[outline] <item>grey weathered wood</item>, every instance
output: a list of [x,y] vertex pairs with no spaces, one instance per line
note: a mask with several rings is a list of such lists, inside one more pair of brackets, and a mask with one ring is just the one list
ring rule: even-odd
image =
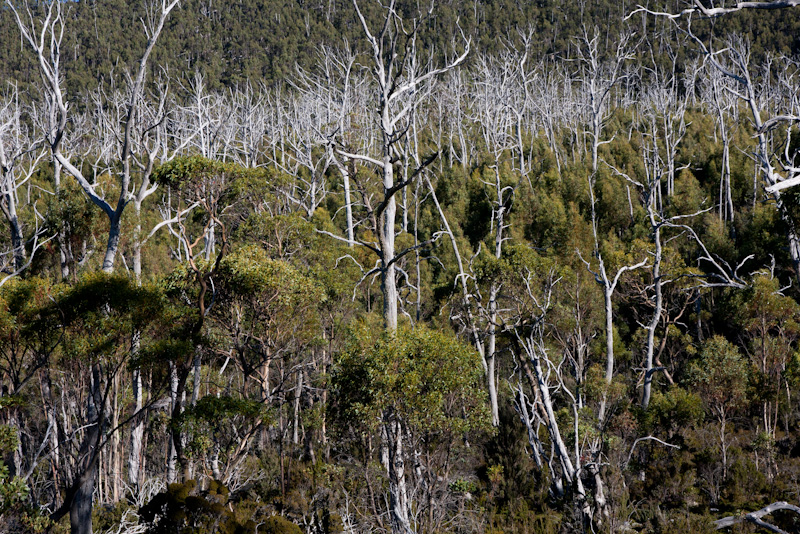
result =
[[785,501],[778,501],[766,506],[759,510],[738,516],[729,516],[715,521],[714,524],[717,530],[728,528],[746,521],[777,534],[789,534],[782,529],[763,520],[762,518],[777,511],[788,510],[800,514],[800,507],[790,504]]

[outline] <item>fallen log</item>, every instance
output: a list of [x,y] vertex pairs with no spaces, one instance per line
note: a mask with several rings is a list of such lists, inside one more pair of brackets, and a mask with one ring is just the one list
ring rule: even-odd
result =
[[777,534],[790,534],[776,526],[766,522],[762,518],[765,516],[780,510],[789,510],[794,512],[800,514],[800,507],[788,503],[784,501],[780,501],[771,504],[759,510],[742,515],[736,516],[729,516],[715,521],[714,523],[717,530],[727,528],[746,521]]

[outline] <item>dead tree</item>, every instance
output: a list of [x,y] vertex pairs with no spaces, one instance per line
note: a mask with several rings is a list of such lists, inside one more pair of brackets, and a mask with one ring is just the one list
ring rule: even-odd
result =
[[[400,145],[408,134],[418,104],[436,78],[454,69],[465,60],[469,51],[470,41],[465,39],[462,51],[446,61],[443,66],[435,67],[429,59],[424,58],[418,46],[418,31],[429,19],[433,6],[428,11],[409,21],[402,18],[393,0],[383,10],[383,19],[376,29],[366,19],[357,0],[353,0],[353,6],[367,45],[368,68],[371,73],[375,97],[373,122],[377,122],[379,138],[377,151],[351,151],[339,141],[334,144],[337,156],[345,160],[357,161],[374,169],[380,180],[380,203],[369,213],[379,242],[356,242],[376,253],[378,260],[377,265],[366,275],[380,274],[383,299],[383,316],[386,330],[392,333],[398,328],[398,305],[397,274],[398,262],[407,254],[428,244],[424,242],[397,252],[395,245],[397,210],[396,195],[413,183],[435,158],[436,154],[427,157],[406,178],[396,176],[395,166],[401,155]],[[389,480],[390,514],[393,532],[406,534],[412,532],[405,466],[406,455],[401,422],[386,413],[384,441],[388,452],[385,463]],[[329,234],[343,241],[349,239]]]
[[4,259],[2,271],[10,276],[3,277],[1,284],[11,276],[21,273],[29,264],[36,252],[42,245],[43,233],[38,224],[41,217],[33,206],[34,216],[37,223],[36,228],[30,240],[33,244],[29,257],[26,246],[25,228],[19,216],[20,190],[31,178],[38,168],[38,164],[44,158],[43,144],[36,139],[31,129],[25,122],[23,116],[24,109],[17,88],[13,87],[0,104],[0,181],[0,208],[7,223],[10,236],[11,248],[10,253],[1,254]]
[[[513,344],[520,370],[530,389],[531,395],[526,394],[520,379],[515,405],[523,423],[526,427],[530,446],[537,466],[547,465],[551,477],[552,493],[559,498],[565,496],[568,490],[583,521],[588,526],[601,523],[608,514],[603,480],[599,468],[599,455],[592,450],[580,423],[582,399],[579,389],[567,378],[566,368],[574,364],[567,363],[571,356],[568,350],[560,351],[550,343],[553,326],[549,315],[555,300],[554,289],[561,279],[555,276],[556,268],[545,260],[540,264],[535,260],[529,263],[523,259],[521,268],[514,275],[516,279],[514,295],[511,299],[516,305],[505,321],[515,340]],[[571,429],[564,429],[557,415],[563,408],[571,415]],[[539,435],[540,428],[545,428],[550,444],[549,451],[544,447]],[[584,481],[584,477],[592,479],[591,499]],[[575,325],[580,329],[580,320]],[[558,405],[560,398],[564,405]]]
[[633,57],[631,42],[632,34],[621,35],[615,49],[605,51],[600,48],[600,34],[596,26],[591,36],[586,28],[576,42],[579,71],[577,76],[580,81],[589,125],[588,133],[591,138],[591,155],[592,171],[596,173],[598,166],[598,155],[599,147],[611,141],[602,139],[604,127],[610,115],[610,103],[613,88],[627,75],[623,68],[626,62]]
[[[142,21],[148,39],[145,48],[127,85],[124,112],[120,124],[114,125],[119,141],[116,163],[119,198],[115,201],[105,199],[102,193],[97,190],[97,183],[84,176],[80,163],[71,162],[71,155],[62,153],[63,139],[67,134],[68,100],[65,94],[63,74],[60,69],[61,55],[61,42],[65,29],[60,2],[49,3],[42,20],[38,20],[28,4],[23,14],[10,0],[6,2],[13,11],[23,39],[30,47],[36,56],[52,121],[47,136],[55,162],[73,176],[89,199],[104,212],[109,221],[109,235],[101,268],[106,272],[112,272],[120,241],[122,213],[130,202],[140,202],[155,190],[150,181],[148,169],[152,170],[153,162],[149,159],[150,153],[138,154],[134,151],[136,130],[143,120],[141,109],[145,93],[145,81],[148,71],[148,60],[171,12],[180,0],[155,0],[146,4],[146,16]],[[142,176],[138,183],[135,179],[135,170],[137,166]],[[146,125],[143,129],[146,133],[152,125]]]
[[[778,212],[786,226],[789,252],[796,278],[800,281],[800,237],[794,220],[781,197],[781,190],[800,184],[800,170],[794,162],[795,155],[790,152],[792,126],[800,122],[800,114],[791,112],[767,118],[750,71],[749,60],[749,45],[741,38],[734,36],[728,39],[726,48],[716,51],[712,44],[707,44],[693,33],[691,25],[693,16],[712,17],[728,14],[746,9],[779,9],[800,6],[796,0],[768,2],[738,2],[733,5],[708,8],[699,0],[693,0],[689,6],[680,12],[655,11],[641,6],[629,14],[625,20],[638,13],[642,13],[670,18],[689,36],[702,53],[705,61],[734,83],[728,90],[740,99],[748,109],[756,135],[757,144],[753,157],[764,181],[764,192],[774,199]],[[789,125],[783,158],[772,151],[768,135],[772,129],[780,125]]]
[[608,395],[608,389],[613,381],[615,365],[614,346],[613,295],[622,276],[627,272],[645,267],[647,263],[646,258],[636,264],[621,265],[612,276],[608,271],[600,249],[600,242],[597,230],[597,218],[595,210],[594,179],[590,178],[589,188],[592,206],[592,228],[594,240],[594,250],[593,255],[598,263],[596,267],[582,257],[579,250],[578,253],[589,272],[594,276],[595,280],[602,288],[604,300],[605,333],[606,341],[606,363],[604,376],[606,387],[603,392],[598,414],[598,425],[602,428],[606,419],[606,414]]
[[785,510],[791,511],[800,514],[800,507],[788,503],[784,501],[779,501],[771,504],[759,510],[738,516],[730,516],[714,521],[714,524],[717,530],[729,528],[744,522],[749,522],[759,528],[778,534],[788,534],[785,530],[763,520],[764,517],[775,512]]
[[395,176],[395,161],[399,152],[397,144],[407,135],[412,113],[425,88],[439,76],[455,68],[465,60],[469,51],[469,41],[465,39],[463,51],[438,68],[425,63],[418,48],[418,31],[426,16],[420,13],[420,18],[405,22],[398,14],[394,0],[385,9],[382,25],[377,32],[373,30],[362,13],[358,3],[354,1],[355,10],[367,43],[377,100],[376,118],[378,122],[380,145],[376,154],[356,153],[348,152],[347,147],[339,145],[336,150],[338,156],[347,160],[355,160],[375,168],[379,174],[383,193],[382,198],[374,211],[378,243],[359,243],[374,251],[379,256],[379,265],[372,271],[380,273],[384,300],[384,319],[387,330],[395,331],[397,327],[397,308],[396,263],[406,254],[413,250],[395,251],[395,244],[397,203],[395,195],[417,178],[427,164],[433,161],[433,157],[425,159],[423,168],[414,169],[409,180],[398,181]]
[[264,163],[263,152],[264,143],[267,136],[268,113],[265,103],[266,97],[264,87],[254,88],[250,82],[241,87],[231,90],[230,100],[232,109],[229,121],[236,130],[233,143],[233,147],[230,155],[233,161],[244,167],[253,167]]
[[726,78],[716,69],[707,70],[707,76],[701,80],[701,94],[704,102],[713,114],[717,127],[714,132],[716,140],[722,141],[722,156],[718,205],[720,219],[727,223],[733,222],[734,214],[734,209],[732,197],[730,154],[734,126],[738,121],[738,101],[730,92],[730,80]]
[[531,103],[543,128],[546,139],[551,150],[555,155],[557,167],[560,175],[563,157],[561,153],[562,148],[559,139],[559,135],[563,127],[570,122],[568,117],[572,116],[570,105],[570,99],[566,96],[568,89],[572,87],[571,75],[560,63],[552,62],[544,62],[536,68],[535,79],[531,85],[532,96]]
[[686,0],[687,7],[680,11],[676,12],[656,12],[640,6],[624,18],[627,19],[639,12],[645,12],[674,19],[678,19],[684,17],[689,17],[695,14],[709,18],[726,15],[744,10],[771,10],[795,7],[800,6],[800,0],[755,1],[747,1],[725,2],[726,5],[714,7],[708,7],[700,0]]

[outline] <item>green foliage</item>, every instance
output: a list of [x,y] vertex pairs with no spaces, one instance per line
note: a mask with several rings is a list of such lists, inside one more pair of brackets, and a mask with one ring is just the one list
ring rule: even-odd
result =
[[[50,525],[49,519],[39,510],[33,507],[29,501],[30,495],[30,488],[24,479],[19,476],[10,476],[9,468],[4,462],[0,460],[0,529],[7,532],[22,531],[33,533],[44,532]],[[7,425],[0,425],[0,453],[6,454],[19,446],[17,430]]]
[[722,337],[717,335],[708,340],[704,345],[697,361],[693,362],[688,371],[688,384],[695,389],[713,413],[719,420],[724,422],[730,414],[738,410],[745,404],[747,397],[747,387],[749,372],[749,365],[736,346]]
[[25,502],[29,495],[29,486],[19,476],[10,477],[8,467],[4,463],[0,462],[0,514],[3,514]]
[[280,259],[286,259],[297,256],[303,256],[310,251],[311,246],[317,248],[320,244],[315,241],[315,225],[296,214],[282,215],[273,216],[267,213],[252,213],[242,224],[237,227],[237,238],[244,243],[258,243],[269,252],[270,257]]
[[642,412],[643,431],[647,433],[654,433],[666,432],[670,436],[701,422],[703,417],[703,411],[702,400],[698,394],[690,390],[675,386],[664,392],[655,392],[647,411]]
[[[753,184],[751,127],[743,119],[731,129],[734,222],[723,220],[714,209],[683,221],[697,231],[712,256],[739,268],[748,290],[698,289],[695,282],[712,268],[684,232],[663,226],[664,314],[656,329],[657,356],[678,385],[666,383],[661,373],[648,410],[637,410],[643,329],[653,310],[652,272],[645,268],[621,277],[614,293],[615,374],[609,386],[605,378],[601,292],[581,258],[597,269],[599,252],[609,273],[653,255],[653,240],[641,188],[602,164],[595,174],[588,167],[586,126],[577,113],[549,139],[534,131],[519,132],[528,169],[520,172],[517,146],[492,153],[474,119],[478,115],[472,93],[462,104],[463,124],[446,101],[418,108],[416,138],[420,152],[442,151],[428,170],[462,256],[471,295],[463,299],[450,239],[443,239],[419,251],[396,261],[405,312],[419,293],[421,313],[394,335],[380,334],[378,278],[359,278],[375,264],[372,251],[331,240],[320,231],[342,234],[342,184],[335,169],[320,173],[322,204],[311,215],[295,206],[307,168],[291,174],[293,150],[276,137],[265,138],[247,167],[192,155],[161,163],[151,176],[160,189],[141,209],[145,229],[161,221],[160,207],[195,209],[171,230],[201,248],[204,229],[216,225],[221,261],[196,256],[191,266],[166,229],[153,236],[144,252],[154,285],[138,286],[123,276],[80,273],[94,269],[106,233],[105,219],[67,175],[55,195],[48,163],[20,191],[23,227],[32,229],[44,205],[46,236],[56,235],[76,256],[70,280],[61,280],[57,241],[39,251],[30,271],[0,287],[0,410],[15,426],[0,426],[0,450],[35,452],[48,422],[43,382],[51,373],[56,397],[82,399],[68,381],[96,364],[117,381],[108,394],[109,415],[126,422],[132,411],[132,388],[124,371],[141,370],[148,399],[163,407],[169,380],[177,372],[184,395],[196,384],[201,397],[176,418],[155,407],[146,418],[148,476],[166,464],[165,435],[177,430],[199,477],[211,459],[255,475],[232,494],[217,482],[172,485],[140,511],[151,532],[300,532],[300,528],[337,533],[345,506],[356,531],[386,530],[381,494],[389,483],[379,459],[380,425],[399,420],[408,439],[406,469],[417,517],[434,516],[430,532],[568,532],[588,529],[579,507],[552,490],[560,466],[536,468],[527,441],[539,438],[546,456],[553,446],[546,430],[527,436],[509,397],[519,384],[522,354],[514,336],[539,328],[559,424],[590,493],[597,489],[585,454],[595,448],[612,513],[602,529],[662,532],[710,530],[709,505],[747,509],[796,494],[800,315],[786,245],[787,222]],[[351,42],[361,62],[366,46],[350,2],[186,1],[170,20],[150,64],[176,77],[176,105],[186,104],[185,78],[199,71],[212,91],[264,81],[256,95],[278,109],[298,96],[286,74],[317,64],[319,47]],[[626,6],[606,1],[592,2],[479,0],[471,3],[445,2],[415,27],[420,65],[437,64],[454,50],[449,38],[462,29],[483,54],[505,56],[521,44],[517,28],[534,27],[526,62],[539,83],[568,70],[571,81],[580,84],[575,57],[575,37],[602,20],[602,54],[612,52]],[[64,73],[71,110],[94,104],[83,90],[133,66],[144,45],[142,3],[106,0],[65,3]],[[664,218],[703,211],[718,199],[722,153],[713,118],[703,109],[690,109],[678,157],[674,195],[660,191]],[[670,22],[645,16],[636,20],[655,41],[644,62],[626,64],[626,85],[612,100],[651,81],[652,69],[683,73],[692,54]],[[65,490],[11,477],[8,460],[0,466],[1,530],[24,532],[45,528],[47,522],[28,507],[31,501],[57,504]],[[692,26],[702,39],[736,28],[752,35],[754,61],[766,48],[800,51],[797,17],[742,14]],[[646,181],[642,157],[648,135],[636,109],[612,109],[601,157],[636,180]],[[497,369],[501,407],[500,429],[489,433],[481,359],[451,331],[476,326],[482,342],[488,327],[486,289],[497,288]],[[0,73],[20,83],[22,97],[39,106],[35,60],[21,51],[9,9],[0,10]],[[428,238],[440,235],[441,222],[422,184],[419,199],[408,189],[410,231],[398,232],[398,250]],[[368,165],[353,164],[352,183],[358,238],[378,242],[369,220],[379,188]],[[494,174],[515,193],[506,206],[504,254],[495,258],[492,213]],[[703,420],[703,409],[723,422],[736,415],[736,433],[729,436],[729,476],[722,480],[715,425]],[[101,470],[115,469],[128,440],[126,424],[103,445],[119,449],[103,457]],[[113,161],[93,178],[106,198],[119,196]],[[34,470],[37,481],[74,462],[53,463],[47,450]],[[357,147],[371,126],[363,123],[336,137]],[[126,503],[101,513],[103,530],[115,530]],[[378,2],[360,2],[372,27],[384,16]],[[800,193],[789,189],[780,197],[796,219]],[[119,254],[129,260],[131,219],[126,219]],[[401,0],[396,14],[418,16],[418,3]],[[641,441],[629,457],[636,439],[650,434],[682,448]],[[85,403],[73,403],[61,418],[79,420]],[[104,472],[100,499],[107,500],[115,483]],[[599,399],[609,402],[605,425],[597,424]],[[322,143],[309,149],[324,162],[329,146]],[[88,172],[95,154],[88,153],[77,164]],[[194,354],[203,360],[198,373],[191,373]],[[207,307],[197,305],[205,281]],[[27,111],[21,122],[40,128]],[[358,125],[364,109],[346,118]],[[469,69],[461,81],[474,90]],[[765,432],[764,413],[776,414]],[[771,266],[770,274],[744,275]],[[536,386],[526,391],[535,407]],[[48,3],[31,4],[35,14]]]
[[335,414],[344,425],[351,425],[363,431],[374,431],[386,410],[390,411],[416,431],[434,435],[438,433],[458,434],[486,427],[487,415],[483,391],[480,387],[480,365],[476,351],[446,333],[419,327],[412,330],[401,329],[396,335],[385,333],[377,337],[362,326],[353,332],[353,338],[348,349],[338,356],[333,372],[331,385],[334,398]]
[[302,534],[300,527],[280,516],[273,516],[265,521],[260,530],[266,534]]
[[[229,427],[244,423],[250,427],[269,423],[269,408],[259,401],[223,396],[210,395],[201,398],[192,406],[188,406],[172,424],[180,427],[182,434],[187,437],[187,451],[190,456],[198,457],[208,452],[215,442],[219,444],[224,433],[232,434],[230,441],[224,443],[230,448],[235,448],[238,444],[240,437],[236,436],[236,430],[231,431]],[[226,449],[221,451],[223,458],[230,452]]]
[[257,184],[268,183],[269,178],[273,175],[273,171],[266,167],[246,168],[233,163],[226,163],[195,155],[174,158],[156,167],[152,172],[151,179],[156,183],[176,189],[181,189],[212,181],[220,180],[224,177],[227,182],[237,184],[232,190],[232,194],[240,193],[247,190]]
[[220,266],[220,275],[224,280],[231,297],[242,298],[258,296],[260,304],[274,307],[274,311],[284,310],[291,314],[296,308],[311,303],[318,304],[324,302],[325,297],[318,284],[287,262],[270,259],[262,247],[250,245],[237,250],[224,258]]
[[[260,528],[253,518],[241,519],[230,509],[230,491],[218,481],[210,481],[207,489],[199,489],[195,480],[190,480],[185,483],[170,484],[165,491],[156,495],[144,506],[139,511],[141,521],[147,525],[147,534],[254,534],[257,530],[264,533],[263,524]],[[277,532],[293,533],[291,528]]]

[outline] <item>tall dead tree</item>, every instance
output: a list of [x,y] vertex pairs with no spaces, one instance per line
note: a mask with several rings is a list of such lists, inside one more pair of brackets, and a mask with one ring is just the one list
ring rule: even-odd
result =
[[360,243],[378,254],[379,264],[373,271],[381,274],[385,325],[390,332],[397,329],[397,307],[396,264],[410,249],[398,252],[395,247],[397,203],[396,194],[412,183],[434,158],[426,158],[421,168],[415,169],[407,180],[398,180],[395,175],[396,159],[400,153],[399,144],[408,133],[412,114],[424,89],[438,77],[462,64],[469,52],[470,42],[465,39],[462,52],[447,60],[443,66],[434,67],[430,59],[425,59],[418,47],[418,31],[430,15],[433,8],[410,21],[405,21],[397,11],[394,0],[384,10],[384,18],[379,28],[375,29],[368,23],[357,1],[353,2],[355,10],[368,46],[369,66],[375,86],[376,110],[380,141],[375,154],[348,152],[346,145],[335,149],[339,156],[348,160],[355,160],[374,168],[379,175],[383,192],[382,197],[373,214],[377,227],[378,243]]
[[608,389],[611,385],[614,377],[615,368],[614,335],[614,314],[612,297],[622,276],[627,272],[645,267],[647,262],[646,258],[636,264],[628,264],[620,266],[614,274],[609,273],[601,251],[597,228],[597,218],[595,209],[596,203],[594,192],[594,179],[591,178],[589,187],[592,206],[592,228],[594,240],[594,251],[593,255],[598,263],[596,267],[580,256],[588,271],[594,276],[595,280],[602,288],[604,300],[605,333],[606,343],[605,389],[602,394],[598,415],[598,424],[601,428],[605,424],[608,396]]
[[730,155],[733,131],[738,121],[738,105],[736,97],[730,93],[730,80],[724,77],[722,73],[712,67],[701,80],[701,94],[704,102],[714,116],[716,125],[714,136],[722,143],[722,158],[720,171],[719,204],[719,218],[726,222],[732,222],[734,217],[734,210],[732,194]]
[[[479,60],[476,75],[475,92],[472,98],[472,107],[476,114],[475,121],[479,126],[487,150],[491,155],[491,177],[483,179],[487,197],[492,207],[491,229],[493,244],[492,253],[497,261],[503,256],[503,245],[508,239],[508,218],[516,190],[527,175],[528,166],[525,162],[525,155],[522,130],[523,121],[530,104],[528,93],[529,72],[527,67],[528,51],[527,46],[522,52],[507,50],[498,58],[484,56]],[[502,285],[501,280],[493,280],[490,285],[486,303],[474,300],[479,305],[485,320],[485,341],[477,346],[483,358],[487,379],[493,425],[499,425],[499,416],[496,380],[496,345],[498,322],[498,300]],[[515,162],[519,167],[511,176],[507,176],[506,167],[514,167]]]
[[[142,21],[147,38],[147,43],[127,86],[124,112],[119,125],[114,125],[119,141],[116,157],[115,173],[119,187],[119,195],[116,201],[107,199],[98,191],[96,181],[89,179],[80,168],[82,164],[72,162],[70,155],[62,153],[63,139],[67,135],[68,99],[64,90],[64,77],[61,68],[61,43],[65,29],[60,1],[48,4],[40,19],[27,3],[23,12],[11,1],[7,0],[7,4],[13,11],[22,37],[36,56],[52,121],[47,136],[55,163],[73,176],[89,199],[104,212],[109,221],[109,234],[102,264],[103,271],[112,273],[120,241],[122,216],[125,209],[131,202],[139,203],[156,190],[151,183],[149,173],[153,168],[152,153],[139,154],[135,153],[137,127],[143,119],[141,110],[144,97],[149,58],[171,12],[178,5],[179,0],[153,0],[145,3],[145,15]],[[136,181],[136,170],[141,175]],[[151,128],[145,127],[143,131],[148,132]]]
[[624,34],[620,36],[615,48],[611,50],[601,50],[601,35],[595,26],[591,35],[586,28],[577,41],[577,60],[580,66],[578,75],[583,93],[589,127],[588,133],[591,138],[591,153],[592,171],[596,173],[598,166],[598,155],[599,147],[611,141],[602,139],[605,124],[609,118],[611,108],[610,103],[613,89],[626,75],[624,64],[633,57],[631,42],[632,34]]
[[[378,27],[374,27],[366,18],[357,0],[352,1],[367,46],[368,68],[371,74],[375,97],[373,122],[377,122],[379,139],[375,151],[354,152],[340,142],[335,144],[336,155],[344,160],[356,161],[374,169],[380,182],[380,201],[374,209],[368,209],[379,242],[356,241],[360,245],[374,251],[378,258],[377,264],[366,276],[380,273],[383,298],[383,317],[386,330],[394,334],[398,326],[397,264],[407,254],[428,244],[421,243],[397,252],[395,245],[397,231],[397,194],[414,182],[435,158],[436,154],[426,157],[419,166],[405,176],[395,172],[395,166],[402,156],[401,147],[412,125],[414,112],[436,78],[454,69],[464,61],[469,53],[470,41],[465,38],[461,52],[456,53],[441,66],[434,66],[432,58],[424,56],[419,46],[419,29],[430,20],[434,4],[425,12],[419,11],[412,20],[405,20],[398,10],[395,0],[383,7],[382,19]],[[389,480],[389,503],[392,531],[405,534],[413,532],[410,516],[411,509],[407,487],[405,430],[403,421],[391,414],[385,414],[382,434],[386,453],[383,457]],[[349,239],[338,236],[333,236],[350,244]]]
[[[20,101],[20,96],[16,87],[12,87],[10,92],[0,103],[0,208],[8,226],[10,236],[11,248],[10,254],[2,254],[5,258],[3,272],[14,274],[19,274],[29,265],[24,226],[19,216],[19,189],[31,179],[44,155],[42,144],[34,138],[34,134],[25,122],[23,116],[23,105]],[[33,236],[37,241],[41,234],[38,227]],[[39,247],[35,245],[30,254],[30,259]]]

